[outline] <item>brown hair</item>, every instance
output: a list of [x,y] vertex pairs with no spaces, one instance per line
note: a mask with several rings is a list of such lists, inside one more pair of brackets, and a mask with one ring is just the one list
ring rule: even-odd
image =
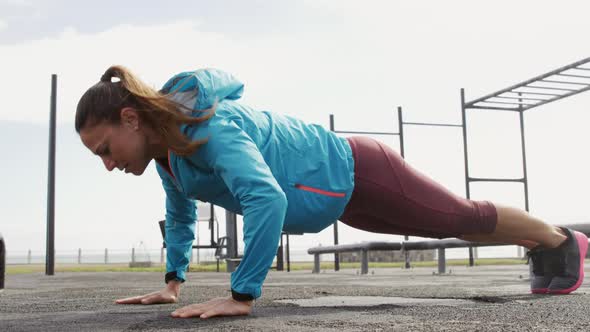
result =
[[[167,93],[161,93],[144,83],[123,66],[111,66],[105,72],[98,83],[88,89],[81,98],[77,106],[75,122],[75,128],[78,134],[83,128],[96,125],[105,122],[116,125],[120,124],[120,110],[125,107],[132,107],[137,110],[141,120],[148,124],[163,139],[170,150],[181,156],[186,156],[192,154],[202,145],[206,143],[207,139],[193,141],[180,131],[180,124],[196,124],[206,121],[214,115],[215,106],[198,112],[206,112],[204,116],[196,117],[184,113],[180,110],[195,111],[168,98],[174,95],[175,91]],[[118,77],[119,81],[113,82],[112,77]]]

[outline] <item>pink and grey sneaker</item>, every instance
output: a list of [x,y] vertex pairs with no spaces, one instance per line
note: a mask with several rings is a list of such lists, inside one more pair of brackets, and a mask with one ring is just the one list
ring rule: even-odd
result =
[[543,250],[544,274],[547,276],[552,276],[551,281],[548,286],[547,294],[568,294],[579,288],[583,281],[584,277],[584,261],[588,247],[588,237],[582,233],[563,227],[560,228],[566,233],[567,238],[561,245],[555,248]]
[[548,292],[549,286],[552,280],[553,276],[545,274],[545,269],[544,260],[545,250],[540,245],[533,248],[527,252],[527,263],[531,264],[530,267],[530,281],[531,293],[536,294],[544,294]]

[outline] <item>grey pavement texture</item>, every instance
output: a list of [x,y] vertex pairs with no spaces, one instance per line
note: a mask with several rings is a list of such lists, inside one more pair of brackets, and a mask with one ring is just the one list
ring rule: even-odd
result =
[[284,272],[270,272],[263,290],[263,297],[257,301],[252,314],[248,316],[215,318],[204,320],[198,318],[182,319],[169,317],[170,313],[177,308],[221,296],[229,296],[229,273],[189,273],[187,282],[182,286],[180,303],[160,305],[114,305],[114,299],[148,293],[163,287],[163,274],[149,272],[59,273],[54,276],[39,274],[8,275],[5,290],[0,293],[0,331],[451,331],[590,331],[590,287],[588,278],[580,289],[570,295],[534,295],[529,293],[528,265],[502,266],[452,267],[449,274],[435,275],[436,268],[388,269],[371,269],[369,275],[359,275],[357,270],[349,269],[336,272],[327,270],[315,275],[308,271]]

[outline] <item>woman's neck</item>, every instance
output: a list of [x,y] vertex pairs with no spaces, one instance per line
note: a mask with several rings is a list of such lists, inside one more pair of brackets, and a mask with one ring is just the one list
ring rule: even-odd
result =
[[147,140],[147,145],[149,150],[149,154],[152,159],[159,160],[164,159],[165,161],[168,157],[168,147],[165,143],[165,141],[159,137],[150,127],[145,127],[145,132]]

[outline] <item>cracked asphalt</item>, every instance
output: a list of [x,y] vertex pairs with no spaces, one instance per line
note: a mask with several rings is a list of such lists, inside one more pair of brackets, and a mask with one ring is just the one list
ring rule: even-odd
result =
[[318,275],[307,271],[285,272],[270,271],[263,291],[263,297],[257,301],[251,316],[215,318],[204,320],[198,318],[182,319],[169,317],[170,313],[177,308],[219,296],[228,296],[230,274],[226,273],[189,273],[187,282],[182,286],[180,303],[161,305],[115,305],[114,299],[156,291],[163,286],[163,274],[150,272],[60,273],[50,277],[40,274],[7,275],[6,289],[0,292],[0,331],[184,331],[191,330],[216,331],[477,331],[590,331],[590,288],[588,277],[579,290],[569,295],[529,295],[528,266],[524,265],[453,267],[448,275],[435,275],[436,268],[390,269],[371,269],[368,275],[359,275],[358,270],[324,271]]

